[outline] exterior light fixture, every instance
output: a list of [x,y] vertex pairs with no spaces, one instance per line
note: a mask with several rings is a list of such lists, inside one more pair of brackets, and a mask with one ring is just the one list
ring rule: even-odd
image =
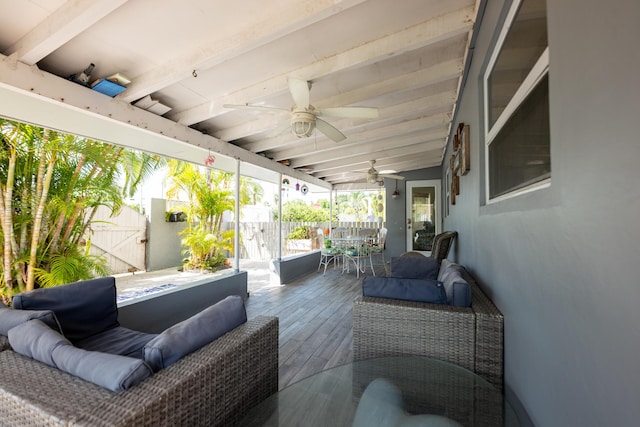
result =
[[398,182],[396,179],[396,186],[394,191],[391,196],[392,196],[393,199],[396,199],[400,194],[399,190],[398,192],[397,183]]

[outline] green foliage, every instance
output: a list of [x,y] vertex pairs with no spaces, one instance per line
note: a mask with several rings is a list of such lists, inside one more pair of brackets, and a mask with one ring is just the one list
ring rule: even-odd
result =
[[[2,254],[0,297],[6,301],[12,295],[21,291],[60,284],[107,274],[104,259],[89,254],[88,250],[80,250],[91,246],[90,222],[99,206],[106,206],[114,215],[122,208],[125,190],[130,195],[156,165],[161,163],[158,157],[129,151],[123,148],[26,124],[0,119],[0,215]],[[122,176],[126,184],[124,189],[118,185]]]
[[[168,195],[181,193],[189,195],[189,202],[185,208],[187,219],[187,226],[182,233],[182,243],[186,248],[182,253],[187,256],[184,262],[184,268],[189,269],[215,270],[226,261],[226,251],[233,252],[234,231],[222,231],[222,217],[225,211],[233,211],[235,202],[230,191],[223,189],[229,187],[230,174],[209,169],[203,170],[195,165],[178,161],[170,161],[169,178],[173,185],[169,190]],[[257,197],[254,192],[252,197]]]
[[105,258],[89,254],[88,251],[81,252],[79,246],[71,245],[60,253],[53,254],[50,258],[48,264],[48,270],[39,268],[36,272],[36,276],[40,287],[51,287],[80,280],[87,280],[99,276],[106,276],[109,274]]
[[[334,212],[338,215],[346,214],[354,217],[355,221],[369,221],[375,218],[380,217],[384,218],[385,207],[384,206],[384,197],[377,198],[383,193],[376,191],[349,191],[351,192],[338,194],[334,201],[335,205]],[[382,204],[382,210],[377,209],[379,204]]]
[[328,207],[324,208],[309,204],[301,200],[295,200],[283,204],[282,211],[282,220],[289,222],[324,222],[329,220],[329,212]]
[[310,233],[310,228],[307,226],[299,226],[290,233],[287,237],[288,240],[297,240],[306,239],[310,238],[309,231]]

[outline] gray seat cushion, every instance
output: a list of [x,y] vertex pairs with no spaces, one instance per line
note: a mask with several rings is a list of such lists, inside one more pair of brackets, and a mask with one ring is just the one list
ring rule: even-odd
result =
[[362,286],[363,292],[363,296],[394,299],[429,303],[436,304],[446,304],[447,299],[443,284],[435,280],[412,279],[391,277],[376,277],[368,276],[364,278]]
[[95,351],[143,359],[143,348],[148,342],[157,336],[157,334],[151,334],[140,332],[119,326],[94,335],[74,343],[76,347],[91,351]]

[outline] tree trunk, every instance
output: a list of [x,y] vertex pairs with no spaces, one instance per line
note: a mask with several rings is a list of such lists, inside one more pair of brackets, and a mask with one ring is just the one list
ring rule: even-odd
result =
[[[37,210],[35,213],[31,239],[31,243],[29,261],[27,268],[27,272],[26,291],[34,290],[35,280],[35,269],[37,261],[37,254],[43,215],[55,166],[56,151],[51,150],[48,161],[45,161],[46,153],[44,149],[38,166],[36,192],[37,200]],[[43,147],[48,147],[50,134],[46,128],[43,135]]]
[[11,147],[10,152],[6,184],[3,190],[4,195],[3,208],[2,228],[4,239],[3,253],[4,277],[5,286],[10,289],[13,289],[14,283],[12,271],[13,259],[12,247],[13,233],[13,215],[12,198],[17,157],[17,152],[15,147]]

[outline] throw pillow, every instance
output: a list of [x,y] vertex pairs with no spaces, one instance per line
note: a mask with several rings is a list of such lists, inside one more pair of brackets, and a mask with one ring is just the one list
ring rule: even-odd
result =
[[438,273],[438,263],[436,259],[425,257],[393,257],[391,261],[391,277],[415,279],[427,279],[436,280]]
[[377,378],[370,383],[366,388],[358,404],[354,418],[353,427],[367,427],[371,426],[388,427],[422,427],[426,426],[435,427],[462,427],[462,425],[453,420],[443,416],[432,414],[427,414],[411,415],[404,410],[404,401],[401,390],[389,380],[382,378]]
[[67,339],[38,320],[31,320],[9,330],[9,339],[14,350],[19,353],[44,363],[85,380],[118,393],[123,391],[137,384],[151,375],[152,371],[142,360],[128,357],[97,352],[88,351],[74,347]]
[[64,335],[73,343],[93,335],[118,326],[117,315],[115,277],[105,277],[96,279],[86,280],[49,288],[42,288],[20,294],[13,297],[13,305],[14,309],[33,310],[52,310],[55,314]]
[[461,269],[457,264],[449,263],[446,265],[443,264],[442,272],[439,276],[444,286],[445,292],[447,296],[447,304],[460,307],[469,307],[471,304],[471,290],[469,285],[463,276]]
[[443,275],[448,269],[453,268],[458,269],[462,266],[449,260],[445,258],[441,262],[438,274],[437,280],[439,281],[443,281],[442,277]]
[[5,306],[4,304],[0,304],[0,335],[7,335],[9,330],[18,325],[33,319],[39,319],[53,329],[60,331],[60,327],[53,311],[49,310],[29,310],[31,311],[13,309]]
[[362,287],[363,291],[363,296],[394,299],[429,303],[436,304],[446,304],[447,299],[443,284],[435,280],[411,279],[406,279],[391,277],[379,277],[367,276],[363,281]]
[[167,367],[176,362],[184,356],[198,349],[211,342],[240,325],[246,322],[247,318],[243,299],[239,296],[229,296],[224,299],[193,316],[169,328],[147,343],[143,350],[144,359],[155,372]]

